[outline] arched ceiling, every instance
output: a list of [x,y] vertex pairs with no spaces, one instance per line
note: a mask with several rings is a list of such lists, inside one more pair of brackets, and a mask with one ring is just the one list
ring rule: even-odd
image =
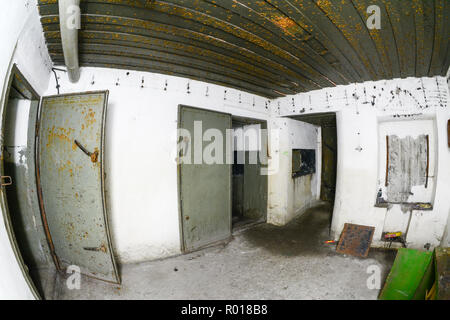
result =
[[[84,66],[98,66],[148,71],[186,77],[235,88],[271,98],[328,87],[370,80],[445,75],[449,67],[449,30],[450,0],[214,0],[81,0],[82,24],[79,36],[80,64]],[[39,0],[39,9],[49,51],[55,65],[64,65],[59,27],[58,8],[57,0]],[[381,30],[366,28],[367,9],[371,5],[378,5],[381,9]]]

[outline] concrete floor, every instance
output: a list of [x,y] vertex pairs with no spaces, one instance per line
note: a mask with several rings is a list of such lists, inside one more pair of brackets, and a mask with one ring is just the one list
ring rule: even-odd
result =
[[306,214],[284,227],[279,227],[263,224],[235,233],[232,241],[225,245],[209,248],[192,254],[175,257],[163,260],[122,266],[121,273],[123,283],[120,287],[86,278],[82,279],[80,290],[68,290],[65,285],[65,279],[59,275],[55,282],[55,290],[50,298],[57,299],[222,299],[226,300],[243,299],[376,299],[380,291],[368,289],[366,283],[369,276],[367,269],[371,264],[380,266],[383,284],[395,257],[395,251],[371,250],[368,258],[364,259],[341,255],[335,252],[335,246],[324,244],[328,237],[331,210],[326,205],[309,210]]

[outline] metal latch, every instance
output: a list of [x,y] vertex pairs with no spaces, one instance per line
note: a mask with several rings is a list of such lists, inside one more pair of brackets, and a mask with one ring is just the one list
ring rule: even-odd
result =
[[98,161],[99,151],[97,150],[94,152],[93,153],[88,151],[81,143],[76,140],[74,140],[74,142],[84,153],[90,157],[92,162],[95,163]]
[[103,244],[99,247],[85,247],[82,249],[89,251],[103,252],[106,253],[107,251],[107,249],[105,245]]
[[13,181],[11,177],[9,176],[1,176],[0,181],[0,185],[3,186],[9,186],[13,184]]

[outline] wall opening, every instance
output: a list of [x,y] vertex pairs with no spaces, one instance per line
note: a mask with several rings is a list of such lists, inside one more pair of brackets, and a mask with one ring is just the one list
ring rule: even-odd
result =
[[[54,272],[42,223],[37,196],[36,187],[35,162],[35,132],[37,111],[40,98],[15,65],[14,65],[11,72],[7,92],[3,117],[3,141],[2,152],[3,156],[2,167],[2,184],[5,206],[5,220],[9,226],[9,236],[18,261],[24,273],[25,278],[31,289],[37,297],[44,297],[52,291],[48,284],[53,280]],[[5,178],[10,182],[4,185]]]
[[265,145],[263,141],[267,126],[266,122],[248,118],[240,118],[234,117],[232,123],[234,138],[234,159],[232,167],[232,224],[233,230],[252,225],[258,223],[265,222],[267,218],[267,176],[261,174],[262,169],[266,162],[263,158],[263,149]]
[[180,105],[178,112],[178,179],[180,222],[181,248],[184,253],[195,251],[216,244],[231,240],[232,231],[238,228],[266,221],[267,211],[268,181],[266,173],[267,165],[267,125],[266,121],[236,117],[226,113]]
[[[337,166],[338,153],[337,146],[337,136],[336,113],[332,112],[333,113],[323,113],[294,116],[290,117],[290,118],[315,125],[321,127],[321,155],[315,155],[316,157],[320,157],[321,162],[320,193],[320,200],[328,204],[328,208],[333,208],[335,199],[336,188]],[[316,170],[319,168],[312,168],[312,162],[307,159],[312,157],[311,151],[304,151],[298,151],[301,157],[303,152],[303,158],[307,161],[302,162],[303,166],[299,172]],[[332,213],[330,215],[330,228],[331,230]],[[293,157],[295,154],[295,150],[293,150]],[[294,171],[295,167],[293,167],[293,175]],[[300,173],[294,173],[297,175]]]
[[333,205],[334,203],[336,188],[337,160],[338,151],[337,148],[337,138],[336,113],[321,113],[319,114],[312,114],[300,116],[292,116],[293,119],[319,126],[321,127],[322,149],[322,160],[321,183],[320,199]]
[[314,149],[292,149],[292,178],[294,178],[312,174],[316,172],[316,153]]

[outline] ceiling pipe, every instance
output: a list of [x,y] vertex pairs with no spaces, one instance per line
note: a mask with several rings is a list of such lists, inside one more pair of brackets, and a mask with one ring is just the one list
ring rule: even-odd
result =
[[78,47],[78,30],[80,29],[81,19],[80,0],[58,0],[59,11],[60,29],[63,53],[68,75],[70,82],[74,83],[78,82],[80,75]]

